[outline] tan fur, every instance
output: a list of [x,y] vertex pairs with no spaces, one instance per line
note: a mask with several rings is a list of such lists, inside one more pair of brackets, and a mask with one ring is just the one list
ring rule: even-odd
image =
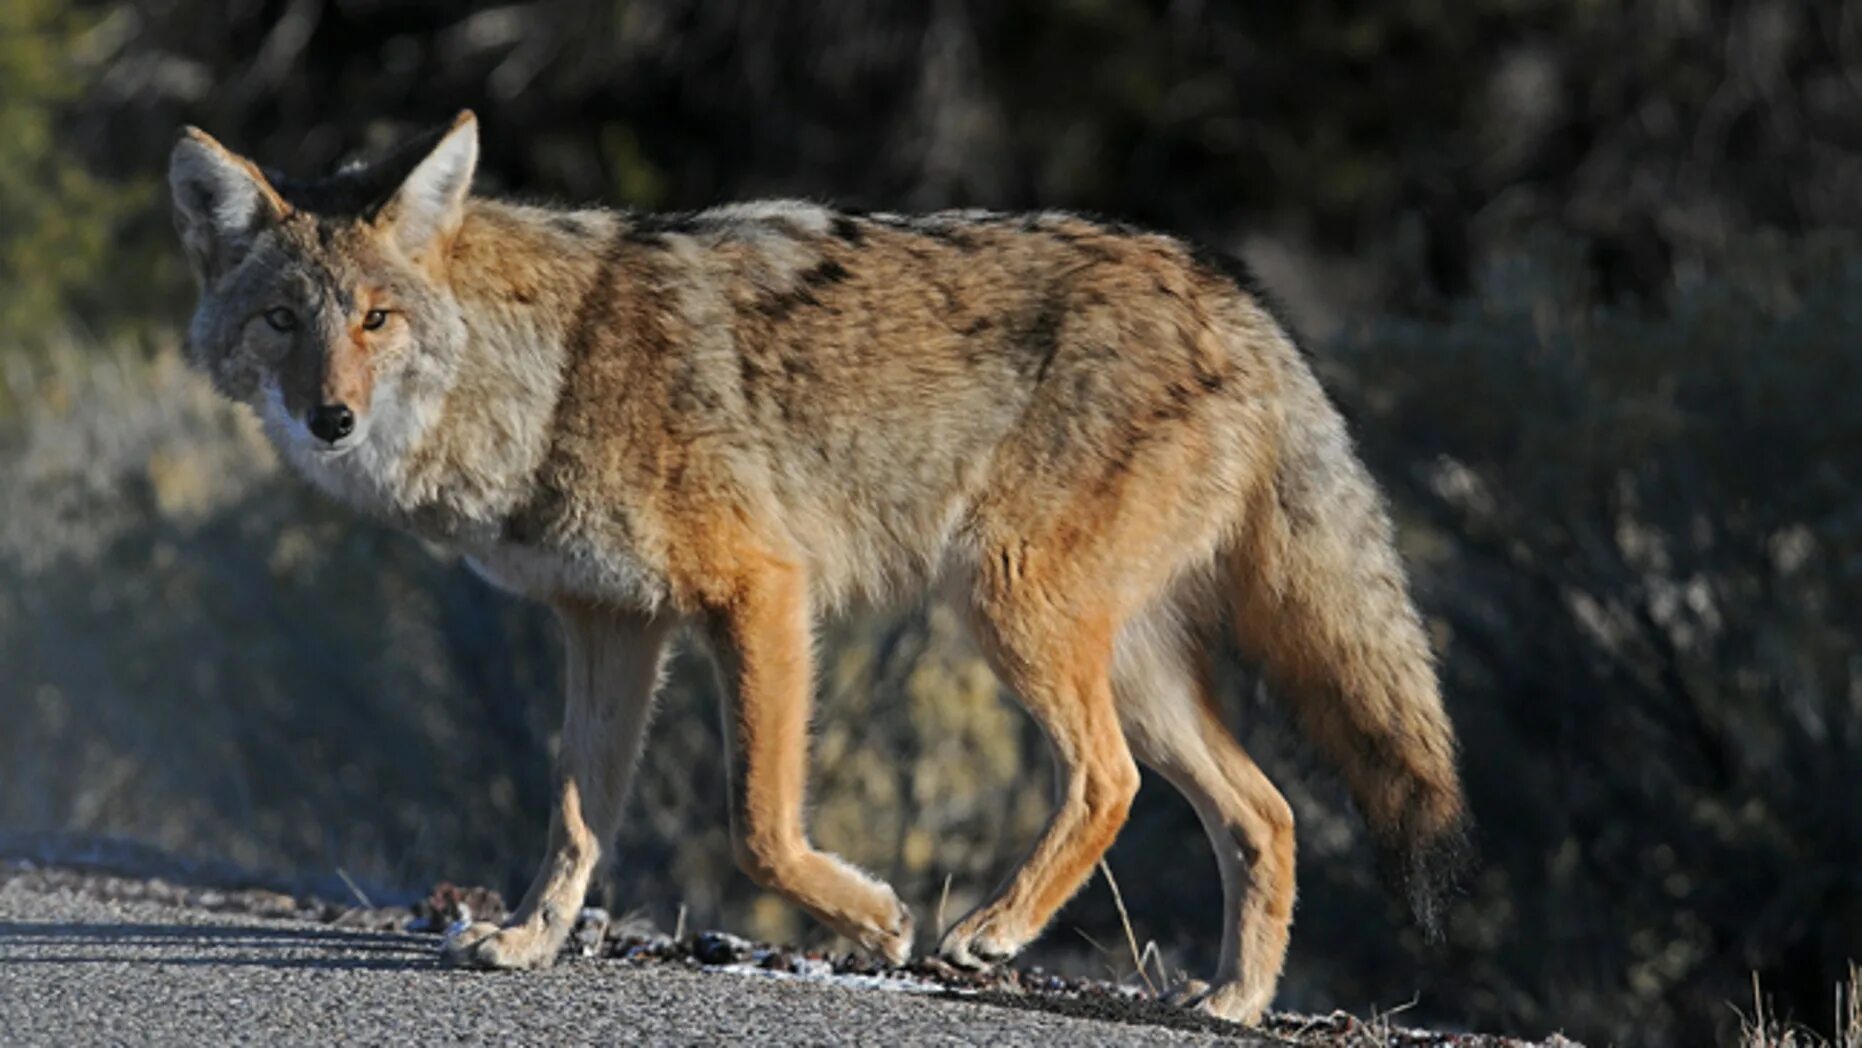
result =
[[[914,923],[891,889],[808,844],[805,827],[806,739],[813,686],[807,582],[796,563],[759,550],[755,539],[743,539],[720,548],[700,567],[706,625],[725,683],[724,723],[729,737],[734,851],[742,868],[756,883],[781,893],[831,927],[897,964],[909,957]],[[736,527],[723,523],[718,528],[728,540]]]
[[577,601],[561,601],[556,607],[566,642],[566,701],[547,857],[534,882],[505,927],[480,921],[446,941],[445,957],[452,962],[499,968],[545,967],[552,962],[577,917],[606,842],[615,834],[651,712],[651,703],[641,700],[657,688],[672,621],[604,608]]
[[1224,728],[1208,690],[1206,660],[1196,641],[1165,616],[1155,612],[1130,626],[1120,648],[1116,684],[1122,722],[1136,756],[1173,784],[1191,802],[1215,850],[1224,890],[1222,962],[1212,985],[1199,998],[1211,1011],[1225,1015],[1258,1015],[1270,1001],[1284,958],[1295,894],[1293,814],[1285,800]]
[[[1030,942],[1087,877],[1127,819],[1143,760],[1189,797],[1215,846],[1226,899],[1221,970],[1201,1006],[1229,1018],[1256,1019],[1272,998],[1292,920],[1294,838],[1289,807],[1223,727],[1205,682],[1211,629],[1226,621],[1291,695],[1296,713],[1343,772],[1375,830],[1419,874],[1462,817],[1452,738],[1383,509],[1334,412],[1286,332],[1233,268],[1172,238],[1060,214],[851,215],[803,202],[760,202],[678,217],[545,209],[467,197],[477,128],[468,117],[376,165],[316,182],[267,184],[255,167],[198,138],[183,139],[171,168],[178,219],[203,290],[189,337],[190,356],[227,394],[255,405],[288,459],[318,485],[362,510],[459,549],[494,583],[558,608],[570,652],[569,695],[549,856],[509,927],[476,927],[447,945],[449,959],[489,967],[536,966],[553,957],[615,823],[651,705],[664,638],[684,625],[709,642],[725,687],[735,851],[747,874],[894,962],[910,953],[914,925],[889,887],[810,844],[806,830],[807,728],[813,688],[811,629],[821,614],[947,582],[962,596],[991,662],[1049,737],[1060,775],[1056,807],[1044,834],[991,899],[948,931],[939,949],[959,964],[1000,961]],[[304,411],[332,397],[358,411],[357,434],[330,445],[306,433]],[[297,310],[304,327],[285,336],[253,320],[276,304]],[[379,332],[356,327],[370,307],[393,311]]]

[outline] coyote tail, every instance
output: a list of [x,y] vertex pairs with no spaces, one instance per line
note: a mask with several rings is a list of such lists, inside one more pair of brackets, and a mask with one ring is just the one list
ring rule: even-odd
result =
[[1370,477],[1353,452],[1342,420],[1304,369],[1290,382],[1292,394],[1277,474],[1262,489],[1242,534],[1226,558],[1236,625],[1243,646],[1261,662],[1304,733],[1341,775],[1373,833],[1385,875],[1401,888],[1417,921],[1432,935],[1438,935],[1441,900],[1465,861],[1467,815],[1456,767],[1456,742],[1441,699],[1433,660],[1397,554],[1388,513]]

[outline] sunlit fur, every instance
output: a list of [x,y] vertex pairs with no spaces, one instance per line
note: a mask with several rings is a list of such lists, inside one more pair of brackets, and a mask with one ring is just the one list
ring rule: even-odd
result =
[[[196,131],[177,144],[170,173],[179,227],[203,293],[188,336],[191,359],[228,395],[251,404],[293,467],[340,500],[460,551],[496,585],[556,607],[568,645],[568,704],[548,858],[508,927],[473,926],[447,943],[452,962],[489,967],[540,966],[555,956],[618,819],[669,636],[683,626],[710,644],[726,687],[735,852],[749,875],[894,962],[913,948],[913,921],[888,886],[809,844],[804,815],[813,626],[824,612],[942,585],[966,607],[988,658],[1050,738],[1063,785],[1048,829],[993,897],[946,932],[939,950],[957,964],[993,963],[1021,950],[1085,880],[1126,819],[1144,761],[1182,790],[1208,829],[1225,889],[1222,961],[1201,1007],[1252,1021],[1272,1000],[1293,913],[1294,832],[1289,806],[1223,726],[1208,687],[1206,647],[1226,628],[1269,670],[1314,741],[1334,761],[1428,917],[1430,875],[1463,821],[1452,734],[1381,501],[1305,360],[1237,266],[1168,237],[1064,214],[852,214],[802,202],[760,202],[677,216],[546,209],[469,196],[477,130],[469,115],[380,162],[304,183],[269,176]],[[307,412],[328,402],[355,410],[356,432],[332,445],[306,430]],[[277,306],[298,318],[290,333],[264,319]],[[361,324],[371,308],[391,311],[378,330]]]

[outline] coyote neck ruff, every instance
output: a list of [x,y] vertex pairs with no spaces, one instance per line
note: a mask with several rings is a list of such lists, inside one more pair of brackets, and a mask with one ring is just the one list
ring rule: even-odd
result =
[[[457,547],[480,573],[505,588],[540,600],[570,594],[658,609],[666,599],[666,582],[637,557],[634,541],[597,543],[620,529],[632,536],[632,504],[614,501],[601,521],[562,520],[554,510],[564,504],[549,466],[561,426],[600,425],[599,419],[578,418],[563,386],[577,352],[625,346],[628,332],[591,329],[587,303],[598,295],[633,296],[651,293],[614,269],[606,255],[629,219],[600,211],[566,214],[484,200],[468,200],[447,256],[445,285],[461,329],[448,355],[429,354],[426,369],[376,372],[367,437],[349,447],[326,447],[289,408],[276,386],[268,386],[261,411],[267,433],[299,471],[338,498],[426,537]],[[600,537],[583,533],[593,523],[605,529]]]
[[538,967],[555,957],[617,825],[670,638],[683,628],[712,650],[726,706],[733,848],[746,873],[867,949],[898,963],[915,948],[913,919],[888,886],[809,843],[804,816],[814,621],[849,600],[915,592],[941,576],[1004,682],[1050,738],[1062,785],[1052,819],[1030,853],[990,899],[945,932],[938,951],[957,965],[990,965],[1016,954],[1082,884],[1126,819],[1142,760],[1187,796],[1209,833],[1224,886],[1222,963],[1194,1004],[1225,1018],[1256,1019],[1273,997],[1292,919],[1294,839],[1290,807],[1224,727],[1206,672],[1208,648],[1226,632],[1272,676],[1306,732],[1339,770],[1425,923],[1464,818],[1452,734],[1381,500],[1311,370],[1238,265],[1165,236],[1063,214],[849,214],[805,203],[758,203],[670,217],[530,207],[471,197],[478,128],[469,114],[377,162],[302,183],[272,176],[191,129],[176,146],[169,169],[178,227],[202,293],[186,340],[190,360],[227,395],[252,406],[292,466],[345,503],[462,550],[496,584],[554,607],[567,642],[566,710],[548,857],[508,925],[474,924],[445,943],[449,962],[487,968]]

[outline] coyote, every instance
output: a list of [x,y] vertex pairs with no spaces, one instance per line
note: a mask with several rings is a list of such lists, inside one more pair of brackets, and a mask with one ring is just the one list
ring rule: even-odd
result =
[[893,964],[911,956],[915,924],[889,886],[809,843],[805,811],[814,622],[829,611],[940,585],[965,612],[992,667],[1047,734],[1060,775],[1055,809],[1036,845],[989,900],[947,930],[937,951],[961,967],[1002,963],[1027,945],[1081,886],[1122,827],[1146,764],[1188,797],[1214,846],[1225,895],[1219,971],[1186,1000],[1222,1018],[1255,1021],[1273,999],[1295,905],[1292,810],[1220,721],[1204,653],[1226,627],[1287,693],[1302,728],[1338,768],[1425,920],[1433,916],[1432,876],[1453,853],[1464,813],[1452,730],[1382,502],[1312,371],[1238,263],[1165,236],[1063,213],[855,213],[802,202],[758,202],[674,215],[534,207],[471,195],[478,131],[471,113],[374,161],[302,182],[272,175],[190,127],[172,151],[170,181],[178,229],[201,292],[185,351],[224,395],[251,406],[285,459],[314,484],[358,510],[460,551],[493,585],[552,606],[567,640],[566,703],[546,860],[510,922],[455,931],[442,948],[452,964],[503,969],[545,966],[557,955],[617,825],[672,636],[690,630],[712,651],[725,696],[732,842],[746,874]]

